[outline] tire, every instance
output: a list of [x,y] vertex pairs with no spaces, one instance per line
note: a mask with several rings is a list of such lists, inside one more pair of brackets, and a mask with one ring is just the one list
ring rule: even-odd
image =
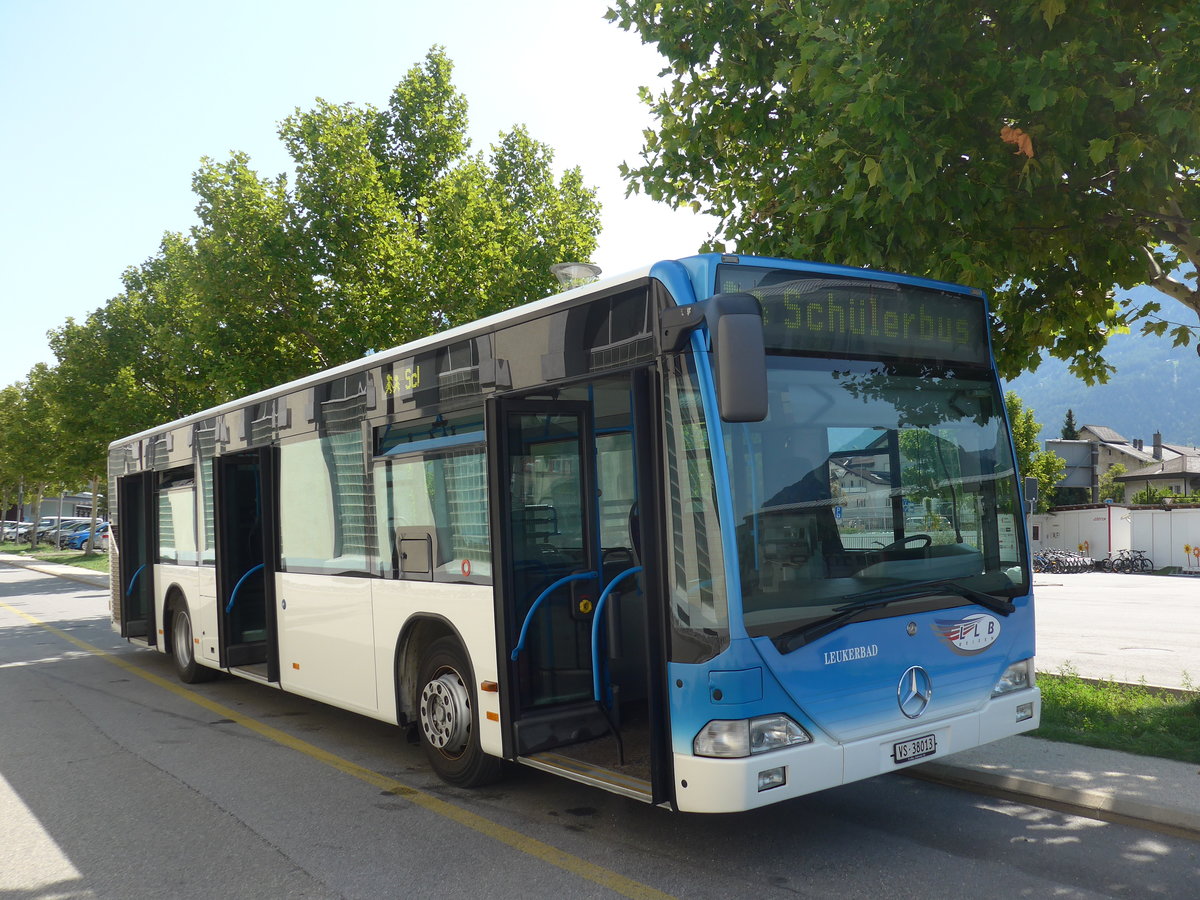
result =
[[419,666],[418,721],[418,737],[433,770],[444,782],[460,787],[478,787],[492,782],[500,778],[502,761],[483,752],[479,742],[473,691],[473,676],[464,651],[456,638],[446,635],[432,642],[422,655]]
[[171,635],[171,650],[174,658],[177,674],[182,682],[190,684],[210,681],[217,675],[216,671],[201,665],[196,659],[194,649],[195,645],[189,610],[183,601],[179,601],[174,607],[172,618]]

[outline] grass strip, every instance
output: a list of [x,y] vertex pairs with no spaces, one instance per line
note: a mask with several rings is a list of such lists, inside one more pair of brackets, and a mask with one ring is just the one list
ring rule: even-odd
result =
[[31,551],[28,545],[9,542],[0,544],[0,552],[17,555],[46,562],[70,565],[97,572],[107,573],[110,568],[107,553],[95,552],[90,556],[86,556],[82,550],[59,550],[41,546],[37,551]]
[[1056,674],[1038,674],[1038,681],[1043,701],[1041,726],[1031,735],[1051,740],[1200,764],[1200,694],[1185,677],[1186,690],[1182,694],[1162,692],[1144,684],[1124,684],[1111,681],[1086,681],[1068,666]]

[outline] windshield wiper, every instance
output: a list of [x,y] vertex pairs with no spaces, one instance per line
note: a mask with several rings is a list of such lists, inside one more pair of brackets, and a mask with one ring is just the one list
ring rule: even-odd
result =
[[787,631],[773,638],[773,642],[782,654],[790,652],[837,629],[866,609],[882,607],[896,602],[945,593],[956,594],[990,610],[1006,616],[1015,611],[1015,606],[1008,600],[978,591],[950,579],[940,579],[903,585],[891,585],[847,595],[846,602],[833,608],[832,615]]

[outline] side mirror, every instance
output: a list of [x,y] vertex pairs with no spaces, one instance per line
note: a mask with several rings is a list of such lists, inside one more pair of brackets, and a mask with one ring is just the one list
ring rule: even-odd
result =
[[716,320],[708,322],[712,339],[712,363],[716,382],[718,405],[722,419],[727,422],[755,422],[765,420],[768,410],[768,397],[762,314],[757,299],[748,294],[723,294],[711,298],[710,315]]
[[761,306],[755,297],[747,293],[716,294],[706,301],[663,311],[661,318],[663,350],[676,353],[683,348],[690,333],[702,324],[708,328],[711,340],[711,360],[716,386],[718,407],[722,420],[733,423],[763,421],[768,411],[766,360]]

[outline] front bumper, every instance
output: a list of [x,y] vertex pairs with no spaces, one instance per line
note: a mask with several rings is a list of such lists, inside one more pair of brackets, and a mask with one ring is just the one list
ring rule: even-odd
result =
[[[990,699],[979,711],[941,720],[917,724],[885,735],[842,744],[835,743],[817,732],[812,743],[736,759],[716,759],[678,753],[674,754],[675,798],[679,811],[716,813],[743,811],[938,759],[1038,727],[1041,710],[1040,691],[1035,687]],[[893,749],[898,742],[929,735],[936,736],[937,753],[899,764],[893,758]],[[785,768],[784,784],[760,792],[759,775],[763,770]],[[1033,703],[1033,716],[1021,722],[1016,721],[1018,706]]]

